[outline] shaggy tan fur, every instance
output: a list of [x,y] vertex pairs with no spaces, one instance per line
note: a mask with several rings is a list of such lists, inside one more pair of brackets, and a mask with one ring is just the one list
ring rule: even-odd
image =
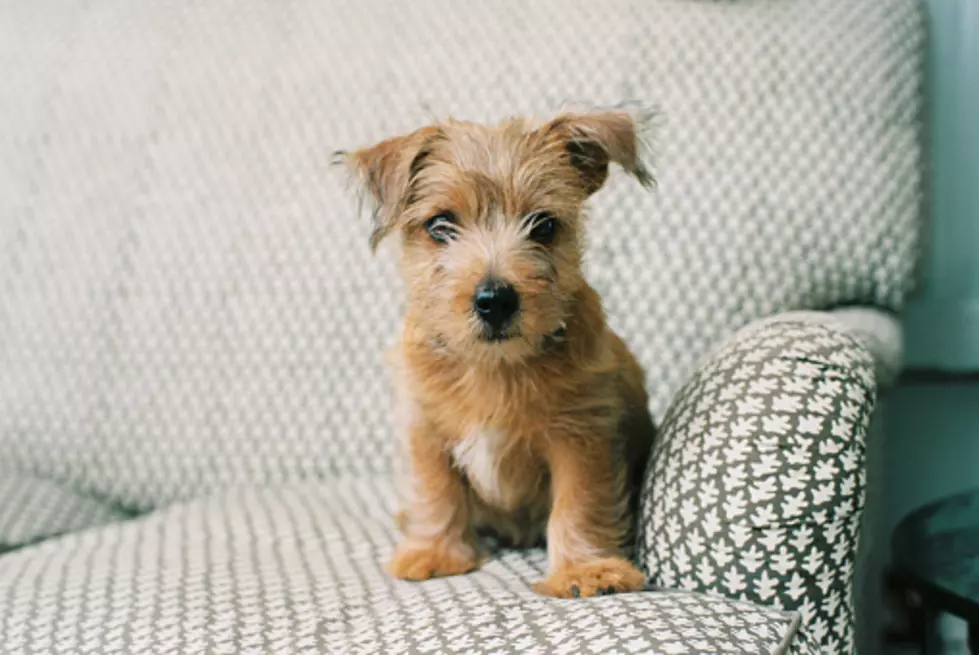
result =
[[[390,233],[399,233],[407,306],[402,337],[392,356],[407,469],[399,525],[405,537],[387,567],[392,576],[413,580],[463,573],[480,566],[479,533],[489,530],[511,545],[525,546],[547,541],[549,572],[535,588],[546,595],[573,597],[640,589],[645,579],[629,560],[636,493],[654,433],[641,369],[624,343],[607,327],[600,299],[581,274],[585,200],[605,183],[610,162],[617,163],[644,184],[652,182],[640,160],[636,122],[627,111],[565,114],[540,126],[518,119],[491,126],[449,120],[342,156],[365,188],[374,206],[373,248]],[[489,340],[472,306],[476,286],[491,276],[513,285],[521,303],[504,340]],[[530,237],[537,221],[555,220],[554,239],[542,244]],[[433,238],[429,218],[448,216],[452,238]]]

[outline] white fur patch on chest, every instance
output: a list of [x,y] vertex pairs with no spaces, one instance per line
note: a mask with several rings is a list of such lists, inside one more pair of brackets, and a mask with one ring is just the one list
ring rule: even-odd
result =
[[506,500],[500,477],[500,467],[501,461],[506,452],[506,436],[497,430],[487,429],[473,429],[452,449],[452,454],[457,465],[466,475],[470,483],[485,501],[492,504],[503,505]]

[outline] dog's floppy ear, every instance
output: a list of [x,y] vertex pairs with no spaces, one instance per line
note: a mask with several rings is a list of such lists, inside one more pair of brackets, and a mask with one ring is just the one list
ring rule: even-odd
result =
[[607,178],[609,164],[613,162],[619,165],[646,187],[652,186],[654,179],[642,161],[642,147],[641,134],[646,121],[629,112],[622,110],[611,110],[602,112],[565,114],[557,117],[542,128],[549,135],[556,135],[563,140],[572,165],[579,170],[584,188],[589,195],[601,188]]
[[374,145],[350,152],[342,151],[335,153],[335,163],[343,164],[352,172],[362,191],[371,204],[373,225],[369,244],[373,251],[383,239],[395,226],[407,203],[411,183],[429,153],[427,146],[440,131],[438,127],[430,126],[415,131],[406,135],[390,138]]

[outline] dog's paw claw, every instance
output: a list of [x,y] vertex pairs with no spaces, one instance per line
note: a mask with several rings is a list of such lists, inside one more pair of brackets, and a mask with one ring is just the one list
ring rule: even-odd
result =
[[553,572],[543,581],[535,585],[534,589],[540,594],[563,598],[578,598],[642,590],[645,585],[645,576],[630,562],[621,558],[609,558],[583,564],[566,567]]

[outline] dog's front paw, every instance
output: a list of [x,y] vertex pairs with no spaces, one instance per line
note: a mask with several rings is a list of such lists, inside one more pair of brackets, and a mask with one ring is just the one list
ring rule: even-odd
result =
[[470,572],[479,566],[479,557],[476,549],[464,543],[449,543],[438,541],[409,541],[400,545],[386,567],[387,571],[393,576],[400,579],[418,581]]
[[553,572],[544,580],[534,585],[534,590],[543,595],[565,598],[574,598],[642,590],[645,585],[645,577],[632,563],[622,558],[613,557],[559,569]]

